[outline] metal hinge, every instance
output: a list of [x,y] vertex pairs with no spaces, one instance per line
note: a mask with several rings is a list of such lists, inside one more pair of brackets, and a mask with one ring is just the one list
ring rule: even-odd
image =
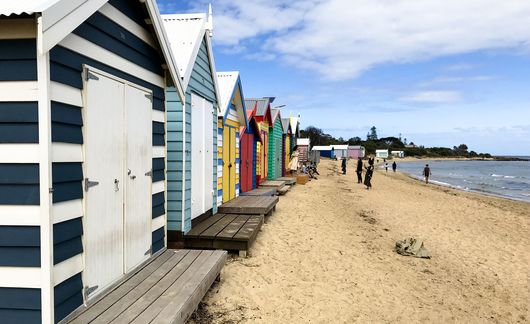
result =
[[85,300],[89,298],[87,297],[96,290],[98,289],[98,286],[97,285],[92,287],[85,286],[84,295],[85,293]]
[[151,255],[152,251],[152,247],[150,247],[144,254],[145,256],[150,255]]
[[90,70],[85,70],[85,81],[89,81],[91,79],[95,80],[99,80],[99,77],[98,77],[94,74],[89,71]]
[[153,101],[153,95],[151,94],[145,94],[146,99],[147,97],[152,103]]
[[89,188],[93,187],[100,184],[98,183],[100,182],[93,181],[89,181],[89,179],[87,178],[85,178],[84,183],[85,192],[86,192],[90,189]]
[[149,176],[152,177],[153,175],[153,174],[152,170],[151,170],[147,172],[146,171],[145,176]]

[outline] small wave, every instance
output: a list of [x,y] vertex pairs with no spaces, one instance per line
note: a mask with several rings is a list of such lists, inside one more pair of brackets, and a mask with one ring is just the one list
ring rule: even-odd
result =
[[431,183],[432,181],[432,183],[444,186],[452,187],[454,186],[450,184],[445,182],[434,180],[430,180]]
[[504,178],[509,179],[513,179],[517,177],[515,176],[504,176]]
[[493,174],[490,175],[493,177],[505,177],[503,175]]

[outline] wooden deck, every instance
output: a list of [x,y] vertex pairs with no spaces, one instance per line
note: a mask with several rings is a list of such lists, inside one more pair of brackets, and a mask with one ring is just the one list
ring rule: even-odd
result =
[[156,257],[127,279],[107,293],[74,312],[66,322],[71,323],[166,323],[185,323],[196,308],[212,284],[219,277],[220,272],[226,261],[227,251],[175,250],[167,250]]
[[218,212],[222,214],[234,214],[257,215],[270,215],[274,209],[279,200],[279,198],[275,196],[240,196],[218,207]]
[[278,178],[277,180],[282,181],[284,181],[286,186],[287,185],[292,186],[296,184],[296,178],[290,177],[280,177],[282,178]]
[[269,188],[265,187],[267,188],[257,188],[247,192],[244,192],[240,193],[240,196],[272,196],[276,195],[277,191],[277,189],[275,188]]
[[220,249],[238,251],[241,256],[245,256],[253,242],[254,242],[261,227],[264,221],[264,215],[247,215],[225,214],[216,214],[193,227],[191,231],[184,235],[184,243],[186,248],[215,249]]
[[264,182],[259,185],[260,188],[268,187],[277,188],[281,188],[285,185],[285,181],[277,180],[269,180]]

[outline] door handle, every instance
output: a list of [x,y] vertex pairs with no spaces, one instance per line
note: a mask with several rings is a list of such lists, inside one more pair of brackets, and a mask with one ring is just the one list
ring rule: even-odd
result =
[[114,191],[117,191],[115,192],[119,191],[119,181],[118,179],[114,179],[114,184],[115,186]]

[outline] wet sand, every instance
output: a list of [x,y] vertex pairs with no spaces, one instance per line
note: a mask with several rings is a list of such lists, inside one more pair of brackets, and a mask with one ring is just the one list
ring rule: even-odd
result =
[[[373,189],[369,191],[355,182],[354,162],[349,162],[347,176],[339,174],[340,162],[323,160],[319,166],[320,177],[304,186],[299,184],[281,198],[276,211],[262,228],[248,258],[231,257],[222,274],[222,280],[210,290],[192,322],[209,323],[347,323],[355,322],[402,323],[408,322],[525,323],[530,322],[530,204],[424,184],[401,174],[376,170],[373,181]],[[423,238],[432,259],[420,259],[401,256],[392,251],[396,241],[409,237]]]

